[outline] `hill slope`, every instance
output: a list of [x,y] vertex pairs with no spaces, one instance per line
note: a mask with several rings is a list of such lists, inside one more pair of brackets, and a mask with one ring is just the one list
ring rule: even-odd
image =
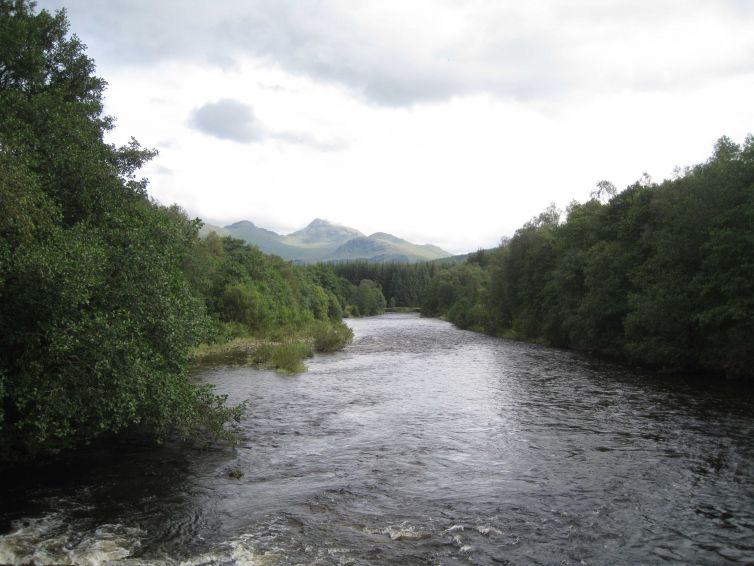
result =
[[287,244],[292,246],[317,249],[323,251],[333,251],[343,244],[354,238],[364,237],[364,234],[352,228],[331,223],[327,220],[315,219],[309,225],[302,229],[282,237],[282,241]]
[[359,259],[375,262],[393,262],[410,263],[445,258],[451,256],[439,247],[427,244],[418,245],[384,232],[377,232],[367,237],[358,230],[320,219],[316,219],[304,228],[287,235],[282,235],[260,227],[249,221],[240,221],[222,228],[207,224],[202,229],[200,236],[204,237],[212,231],[221,236],[229,235],[256,246],[266,253],[277,255],[287,260],[309,263],[321,261],[343,261]]
[[431,245],[418,245],[385,233],[374,233],[368,237],[353,238],[340,246],[328,256],[326,260],[342,260],[365,259],[377,262],[388,262],[411,263],[419,261],[425,261],[449,257],[448,253],[438,247]]
[[257,247],[266,253],[277,255],[288,260],[292,260],[299,259],[301,255],[299,248],[288,245],[282,241],[283,236],[272,231],[257,226],[252,222],[243,220],[224,227],[228,235],[242,240]]

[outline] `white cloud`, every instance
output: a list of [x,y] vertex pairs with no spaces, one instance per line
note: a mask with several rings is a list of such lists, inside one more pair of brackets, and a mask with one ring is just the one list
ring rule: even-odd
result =
[[[683,89],[719,78],[751,72],[754,67],[754,15],[743,2],[700,0],[658,0],[642,3],[625,0],[540,1],[535,3],[470,0],[465,2],[337,0],[301,0],[294,2],[275,0],[228,0],[210,3],[199,0],[120,0],[93,3],[86,0],[67,1],[75,28],[94,42],[97,57],[120,64],[143,66],[162,61],[194,61],[230,69],[241,59],[253,57],[269,61],[292,73],[342,85],[379,104],[402,105],[478,93],[525,99],[560,95],[585,90],[612,92],[628,89]],[[42,6],[57,6],[60,0],[44,0]]]
[[[704,161],[720,134],[741,140],[754,124],[754,12],[750,3],[737,1],[668,0],[640,3],[619,0],[519,3],[476,1],[361,2],[352,0],[224,2],[120,0],[105,3],[70,0],[69,18],[108,82],[107,111],[119,119],[113,142],[125,142],[131,135],[162,153],[145,171],[152,178],[151,193],[165,203],[177,202],[194,214],[221,223],[245,218],[277,231],[295,230],[316,217],[330,218],[368,233],[382,231],[462,252],[495,243],[552,202],[564,207],[571,199],[586,199],[598,179],[610,179],[621,189],[647,171],[657,180],[670,175],[674,166]],[[56,7],[58,0],[44,0],[40,5]],[[200,109],[212,111],[196,120]]]

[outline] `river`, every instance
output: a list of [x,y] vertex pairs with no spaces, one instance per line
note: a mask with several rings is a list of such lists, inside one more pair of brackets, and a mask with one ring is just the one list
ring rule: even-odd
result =
[[250,564],[610,564],[754,562],[754,413],[750,394],[729,386],[709,386],[628,369],[566,351],[497,339],[457,329],[443,321],[393,314],[349,321],[355,333],[354,343],[343,351],[310,359],[308,372],[293,377],[233,365],[205,369],[196,377],[213,384],[233,402],[248,400],[250,406],[235,447],[168,444],[157,448],[133,444],[99,450],[5,483],[0,494],[0,563],[161,564],[171,565]]

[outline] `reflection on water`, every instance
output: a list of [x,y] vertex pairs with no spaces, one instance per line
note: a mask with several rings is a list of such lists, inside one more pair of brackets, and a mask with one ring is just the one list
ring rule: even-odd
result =
[[[285,377],[248,368],[216,367],[201,375],[234,401],[249,400],[250,410],[235,448],[135,447],[91,455],[64,468],[4,488],[0,519],[0,563],[239,564],[386,564],[613,563],[754,561],[753,403],[745,394],[642,374],[559,350],[499,340],[459,330],[444,322],[407,315],[386,316],[350,321],[357,338],[345,352],[315,357],[306,374]],[[228,469],[243,471],[241,479],[230,478]]]

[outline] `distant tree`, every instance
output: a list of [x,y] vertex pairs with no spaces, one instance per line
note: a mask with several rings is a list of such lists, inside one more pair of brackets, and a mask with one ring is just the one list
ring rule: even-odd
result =
[[612,198],[617,194],[617,189],[612,182],[606,180],[602,180],[596,183],[596,188],[591,192],[590,197],[591,198],[601,202],[609,201]]
[[351,300],[352,304],[356,306],[361,316],[371,316],[384,312],[386,301],[380,287],[373,281],[367,279],[363,279],[358,286],[354,288]]
[[525,224],[523,228],[537,228],[545,226],[550,226],[552,227],[557,226],[560,220],[561,213],[554,203],[551,203],[545,210]]

